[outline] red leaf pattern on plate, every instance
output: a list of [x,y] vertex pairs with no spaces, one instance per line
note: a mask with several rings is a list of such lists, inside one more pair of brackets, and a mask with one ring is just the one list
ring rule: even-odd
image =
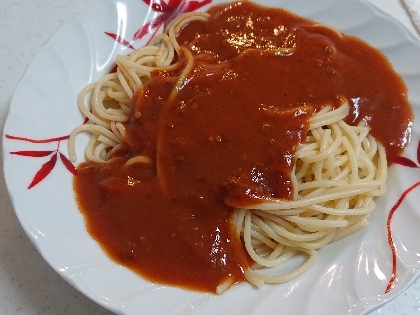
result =
[[43,164],[36,174],[35,175],[32,181],[28,187],[29,190],[40,182],[51,172],[55,165],[57,160],[57,153],[56,153],[51,156],[50,160]]
[[126,40],[118,35],[114,33],[106,32],[104,32],[105,34],[109,36],[115,40],[119,43],[125,46],[134,50],[134,48],[131,44],[131,43]]
[[111,69],[109,73],[111,74],[112,73],[116,73],[118,68],[117,64],[115,64]]
[[[146,4],[155,12],[161,13],[161,14],[147,22],[134,33],[133,37],[133,41],[135,40],[142,39],[145,35],[150,33],[154,30],[157,31],[159,27],[163,26],[164,28],[176,17],[180,14],[188,12],[194,11],[212,2],[212,0],[195,1],[175,0],[170,0],[166,3],[165,1],[161,0],[141,0]],[[119,43],[130,48],[134,49],[131,43],[114,33],[108,32],[104,33],[111,37]]]
[[10,152],[10,154],[23,156],[34,157],[44,157],[49,155],[53,153],[55,151],[32,151],[28,150],[26,151],[14,151]]
[[66,140],[70,137],[68,135],[64,136],[44,139],[34,139],[6,134],[5,137],[8,139],[21,141],[28,142],[35,144],[42,144],[54,142],[57,142],[57,150],[28,150],[12,151],[8,153],[15,155],[29,157],[33,157],[37,158],[46,157],[52,154],[50,160],[43,164],[40,170],[36,174],[33,179],[28,188],[29,189],[33,187],[42,181],[52,170],[56,164],[57,156],[60,155],[60,159],[68,171],[74,175],[76,175],[77,171],[76,168],[68,158],[63,154],[59,150],[60,143],[62,140]]
[[397,156],[395,160],[394,159],[394,163],[404,166],[412,168],[418,168],[418,165],[410,159],[401,156]]
[[60,152],[59,151],[60,158],[64,166],[74,175],[76,175],[77,171],[75,166],[72,163],[65,155]]
[[4,136],[9,139],[21,141],[24,141],[32,143],[46,143],[55,142],[63,140],[67,140],[69,137],[69,135],[59,137],[43,139],[40,140],[27,138],[23,137],[15,136],[7,134]]
[[420,163],[420,140],[419,140],[417,148],[417,162]]
[[145,35],[149,33],[154,29],[160,26],[160,25],[164,25],[168,23],[166,22],[170,17],[168,13],[165,13],[160,15],[159,16],[143,25],[138,31],[136,31],[133,37],[134,40],[140,39],[144,37]]

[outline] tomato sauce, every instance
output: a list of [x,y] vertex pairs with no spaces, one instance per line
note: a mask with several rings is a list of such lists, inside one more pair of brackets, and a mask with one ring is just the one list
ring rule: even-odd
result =
[[[192,22],[185,26],[178,36],[179,43],[191,51],[194,57],[194,67],[183,86],[174,97],[169,97],[180,73],[156,71],[149,83],[137,92],[126,128],[126,137],[121,149],[106,163],[87,162],[80,165],[74,183],[78,203],[86,219],[88,231],[101,245],[111,258],[152,281],[200,291],[214,292],[219,284],[227,280],[233,283],[244,281],[244,270],[249,268],[248,259],[240,239],[232,225],[233,209],[229,205],[250,205],[269,197],[290,199],[294,190],[290,180],[296,148],[305,140],[310,116],[327,104],[337,108],[345,97],[349,102],[351,110],[347,121],[352,124],[365,120],[371,128],[371,132],[386,148],[388,160],[392,162],[408,143],[412,116],[404,84],[383,55],[358,39],[344,35],[279,9],[264,8],[246,1],[214,6],[209,10],[210,18],[205,22]],[[152,164],[124,165],[127,160],[136,155],[144,155],[153,160]]]

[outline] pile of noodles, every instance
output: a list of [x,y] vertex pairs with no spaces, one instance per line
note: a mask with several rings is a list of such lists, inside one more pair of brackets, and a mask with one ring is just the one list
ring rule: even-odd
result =
[[[245,277],[250,283],[259,286],[265,283],[284,283],[297,277],[314,265],[317,259],[317,250],[329,243],[347,236],[367,225],[367,219],[375,207],[375,199],[385,192],[385,182],[387,175],[387,163],[384,147],[370,135],[368,126],[351,126],[343,121],[350,110],[345,100],[343,105],[336,109],[326,106],[310,119],[310,127],[304,144],[300,145],[295,156],[295,164],[292,179],[294,190],[293,200],[268,199],[264,203],[235,210],[234,225],[255,265],[250,269],[245,271]],[[74,129],[70,136],[69,143],[70,159],[75,162],[75,137],[79,132],[86,131],[91,135],[85,153],[88,160],[100,162],[106,160],[124,139],[124,123],[127,119],[133,96],[138,89],[149,80],[154,69],[170,69],[177,66],[176,57],[182,52],[176,40],[176,36],[183,26],[193,20],[207,20],[208,13],[193,12],[181,15],[174,20],[163,33],[157,36],[148,44],[128,56],[117,56],[117,71],[105,76],[100,80],[87,86],[78,96],[78,106],[89,122]],[[292,272],[277,276],[269,276],[259,273],[258,269],[278,266],[298,254],[304,254],[308,259]],[[187,64],[180,76],[176,87],[182,84],[192,67],[191,55],[185,48],[182,53],[186,56]],[[137,162],[149,162],[147,157],[137,157]],[[230,284],[221,284],[219,293],[225,290]]]

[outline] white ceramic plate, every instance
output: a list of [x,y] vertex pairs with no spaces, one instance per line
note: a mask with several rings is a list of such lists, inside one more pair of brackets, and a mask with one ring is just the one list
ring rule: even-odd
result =
[[[417,152],[420,136],[420,122],[414,123],[411,143],[404,154],[406,166],[396,164],[391,167],[387,195],[380,199],[370,226],[342,241],[329,245],[320,251],[320,259],[316,266],[297,280],[283,285],[268,285],[258,290],[245,283],[235,286],[221,296],[191,292],[147,282],[127,269],[111,261],[86,231],[83,218],[76,206],[72,188],[72,175],[61,158],[67,155],[67,136],[71,130],[83,121],[76,105],[77,93],[88,83],[96,80],[109,71],[116,54],[128,54],[131,50],[104,32],[114,33],[129,41],[147,20],[160,14],[150,11],[148,5],[140,0],[103,0],[92,6],[60,30],[37,55],[29,66],[14,95],[4,130],[3,148],[5,177],[17,216],[28,235],[45,259],[63,278],[96,302],[117,313],[124,314],[333,314],[366,314],[399,294],[420,275],[420,243],[417,238],[420,225],[419,195],[415,188],[407,194],[392,219],[391,226],[397,253],[396,262],[397,280],[394,287],[389,293],[384,293],[392,273],[392,255],[387,236],[387,218],[393,206],[403,193],[420,179],[420,172]],[[409,99],[418,118],[420,111],[420,43],[398,23],[364,1],[332,0],[260,0],[262,4],[282,7],[362,38],[384,52],[406,83],[409,91]],[[78,155],[81,156],[86,139],[82,136],[77,140]],[[133,47],[140,47],[144,42],[137,40],[132,42]],[[35,186],[27,189],[35,177]],[[55,165],[53,156],[58,157]]]

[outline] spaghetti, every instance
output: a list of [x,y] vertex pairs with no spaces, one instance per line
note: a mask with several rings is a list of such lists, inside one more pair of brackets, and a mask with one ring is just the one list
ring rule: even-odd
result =
[[[233,223],[238,238],[242,240],[247,253],[254,263],[250,268],[245,268],[244,275],[246,280],[259,287],[265,283],[283,283],[297,278],[317,262],[317,250],[330,243],[352,234],[367,225],[369,216],[375,208],[375,199],[385,193],[385,184],[387,176],[387,153],[384,146],[371,135],[370,128],[363,119],[356,123],[351,111],[351,106],[345,97],[340,97],[339,101],[325,102],[314,109],[314,114],[306,109],[311,107],[306,104],[294,109],[294,117],[310,115],[307,126],[303,128],[302,142],[298,142],[290,162],[290,173],[291,193],[289,197],[265,191],[248,202],[238,201],[227,193],[223,203],[234,210]],[[222,80],[228,80],[238,74],[224,65],[230,62],[223,59],[224,53],[209,52],[196,46],[194,40],[189,40],[188,45],[180,45],[179,40],[190,35],[181,34],[188,24],[200,25],[212,17],[214,25],[221,10],[215,9],[207,13],[195,12],[180,15],[165,29],[164,33],[157,36],[148,44],[128,56],[117,56],[117,71],[107,75],[97,82],[87,86],[78,96],[78,106],[89,122],[74,129],[70,135],[69,144],[70,160],[76,161],[75,138],[79,132],[88,132],[92,135],[85,151],[86,158],[93,163],[111,161],[126,140],[127,120],[131,117],[132,121],[143,120],[142,110],[132,109],[134,96],[152,80],[153,72],[157,70],[177,74],[164,107],[171,108],[177,100],[178,95],[188,86],[191,78],[208,70],[202,64],[211,59],[210,73],[215,73],[219,69],[223,70]],[[139,165],[148,169],[157,169],[156,174],[162,194],[171,189],[164,176],[176,176],[162,174],[165,167],[166,160],[161,158],[162,141],[158,142],[154,151],[156,155],[142,152],[125,156],[124,167],[135,167]],[[323,34],[343,40],[343,35],[322,25],[310,24],[303,32],[322,32],[315,36],[329,58],[337,53],[338,49],[332,40]],[[300,43],[292,42],[288,39],[278,47],[273,49],[271,39],[254,44],[268,56],[289,57],[299,52]],[[263,268],[275,268],[297,255],[306,255],[308,259],[294,270],[284,275],[266,275],[258,271]],[[247,47],[234,46],[240,42],[231,31],[226,33],[235,48],[233,52],[227,49],[227,55],[232,54],[239,58],[252,58],[257,54]],[[222,277],[215,291],[220,294],[238,280]],[[279,114],[276,109],[261,107],[271,117],[283,116],[284,112]],[[225,140],[217,134],[208,137],[210,145]],[[158,140],[165,136],[166,128],[156,131]],[[252,4],[245,2],[232,7],[244,6],[249,11]],[[139,182],[129,176],[129,185],[134,186]],[[248,37],[241,35],[243,43]],[[204,48],[211,45],[204,41]],[[314,60],[321,65],[325,61]],[[181,156],[177,160],[181,161],[185,158]],[[179,113],[184,114],[180,106]]]

